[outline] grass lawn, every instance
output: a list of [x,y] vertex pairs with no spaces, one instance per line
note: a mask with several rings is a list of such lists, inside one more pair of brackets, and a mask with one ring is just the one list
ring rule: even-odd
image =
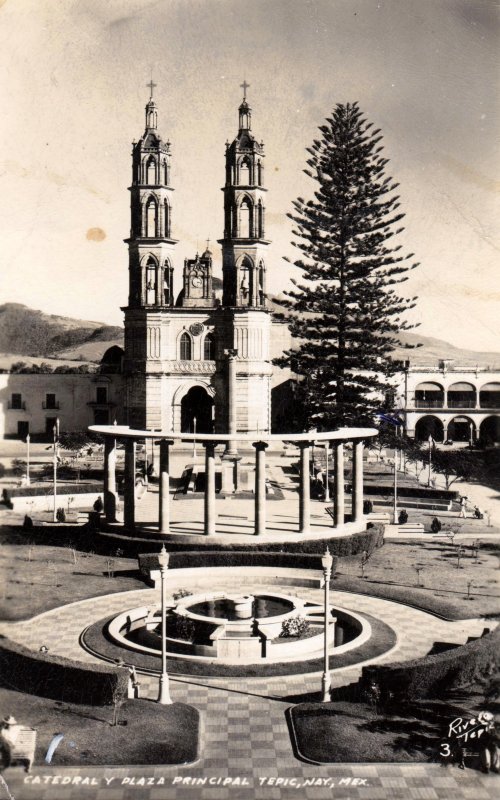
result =
[[38,731],[35,764],[40,765],[44,763],[49,745],[54,735],[61,733],[64,737],[56,749],[51,764],[65,766],[106,765],[186,764],[197,760],[199,751],[199,712],[190,705],[178,703],[166,706],[146,700],[127,700],[120,709],[116,726],[112,726],[113,712],[112,706],[96,707],[64,703],[8,690],[0,689],[0,707],[2,716],[14,712],[19,723],[32,727]]
[[[471,546],[474,536],[471,541],[462,543],[464,552],[458,568],[457,546],[446,539],[434,539],[405,542],[397,541],[386,541],[382,547],[375,550],[365,567],[365,576],[361,577],[360,556],[339,559],[337,572],[332,587],[406,602],[449,618],[462,619],[483,616],[500,616],[500,590],[498,574],[500,543],[485,541],[481,544],[477,560]],[[470,599],[467,599],[469,581],[470,585]]]
[[[391,713],[379,711],[374,707],[361,702],[303,703],[289,709],[287,715],[292,742],[297,755],[305,760],[320,763],[380,762],[440,762],[439,745],[444,738],[450,722],[460,716],[475,716],[478,711],[487,707],[494,713],[498,711],[499,703],[486,703],[481,693],[472,691],[467,698],[455,698],[421,701]],[[477,755],[470,755],[466,761],[468,766],[479,767]]]
[[34,543],[29,534],[18,528],[0,528],[0,619],[14,621],[28,618],[64,604],[109,593],[145,588],[144,582],[140,580],[136,559],[128,559],[118,556],[111,557],[71,548],[64,544],[64,528],[62,534],[61,545]]

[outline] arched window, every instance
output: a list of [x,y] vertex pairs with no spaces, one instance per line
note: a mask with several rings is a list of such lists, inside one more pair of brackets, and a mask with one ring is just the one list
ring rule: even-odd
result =
[[260,200],[258,204],[257,215],[257,234],[259,238],[262,238],[264,234],[263,213],[263,206]]
[[155,304],[156,298],[156,263],[152,257],[149,257],[146,267],[146,304],[151,305]]
[[164,201],[164,234],[166,238],[170,238],[170,211],[169,204],[166,198]]
[[263,170],[261,161],[259,159],[257,166],[257,182],[260,187],[262,184],[262,178]]
[[204,343],[203,356],[204,360],[215,360],[215,338],[212,333],[208,333],[204,339]]
[[252,305],[253,287],[253,264],[248,258],[244,258],[239,269],[239,297],[241,305]]
[[170,305],[171,301],[171,288],[170,284],[171,276],[169,261],[165,261],[164,270],[163,269],[164,281],[163,287],[164,293],[164,305]]
[[239,184],[243,186],[250,186],[250,163],[248,159],[244,158],[240,164],[239,175]]
[[240,207],[239,224],[239,238],[252,238],[252,207],[250,202],[246,197],[242,202]]
[[259,305],[265,305],[264,280],[264,263],[262,260],[259,265],[258,279],[259,287]]
[[192,360],[192,344],[191,339],[188,333],[184,332],[181,336],[180,341],[180,360]]
[[146,182],[148,185],[152,185],[156,184],[156,164],[155,160],[152,156],[147,162],[146,177]]
[[145,233],[147,237],[156,237],[157,221],[157,208],[155,200],[152,198],[150,198],[147,203],[146,210],[146,231]]
[[163,162],[163,181],[165,185],[168,185],[168,165],[166,160],[164,161]]

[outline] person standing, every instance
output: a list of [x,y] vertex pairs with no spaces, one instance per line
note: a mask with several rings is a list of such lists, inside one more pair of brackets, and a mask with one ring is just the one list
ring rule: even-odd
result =
[[466,496],[462,496],[460,500],[460,508],[459,517],[462,518],[466,518],[467,516],[467,498]]

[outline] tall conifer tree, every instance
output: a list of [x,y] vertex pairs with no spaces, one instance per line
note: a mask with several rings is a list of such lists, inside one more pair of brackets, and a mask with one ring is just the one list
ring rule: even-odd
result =
[[297,348],[289,350],[275,363],[290,367],[300,376],[297,397],[305,406],[304,424],[322,429],[373,423],[373,415],[379,410],[390,387],[390,376],[398,367],[389,357],[398,342],[397,334],[412,327],[401,316],[415,305],[415,298],[405,299],[397,295],[396,286],[409,278],[407,273],[418,265],[410,262],[414,254],[404,255],[394,238],[404,229],[399,225],[403,217],[395,191],[398,184],[384,174],[388,161],[382,155],[381,134],[362,116],[357,103],[337,105],[320,130],[322,135],[307,151],[310,155],[305,173],[318,183],[313,200],[298,199],[293,203],[295,212],[288,216],[294,221],[294,245],[303,252],[294,265],[302,270],[302,282],[292,281],[295,287],[280,300],[293,337],[298,339]]

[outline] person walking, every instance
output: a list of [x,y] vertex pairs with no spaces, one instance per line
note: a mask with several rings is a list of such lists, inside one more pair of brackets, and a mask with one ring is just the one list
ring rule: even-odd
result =
[[466,518],[467,516],[467,497],[465,496],[461,496],[460,503],[460,508],[459,517],[462,518]]
[[482,771],[486,773],[491,772],[499,774],[500,770],[499,747],[499,736],[498,723],[493,714],[489,712],[480,712],[479,717],[480,721],[485,723],[487,726],[485,733],[481,736],[481,750],[480,754]]

